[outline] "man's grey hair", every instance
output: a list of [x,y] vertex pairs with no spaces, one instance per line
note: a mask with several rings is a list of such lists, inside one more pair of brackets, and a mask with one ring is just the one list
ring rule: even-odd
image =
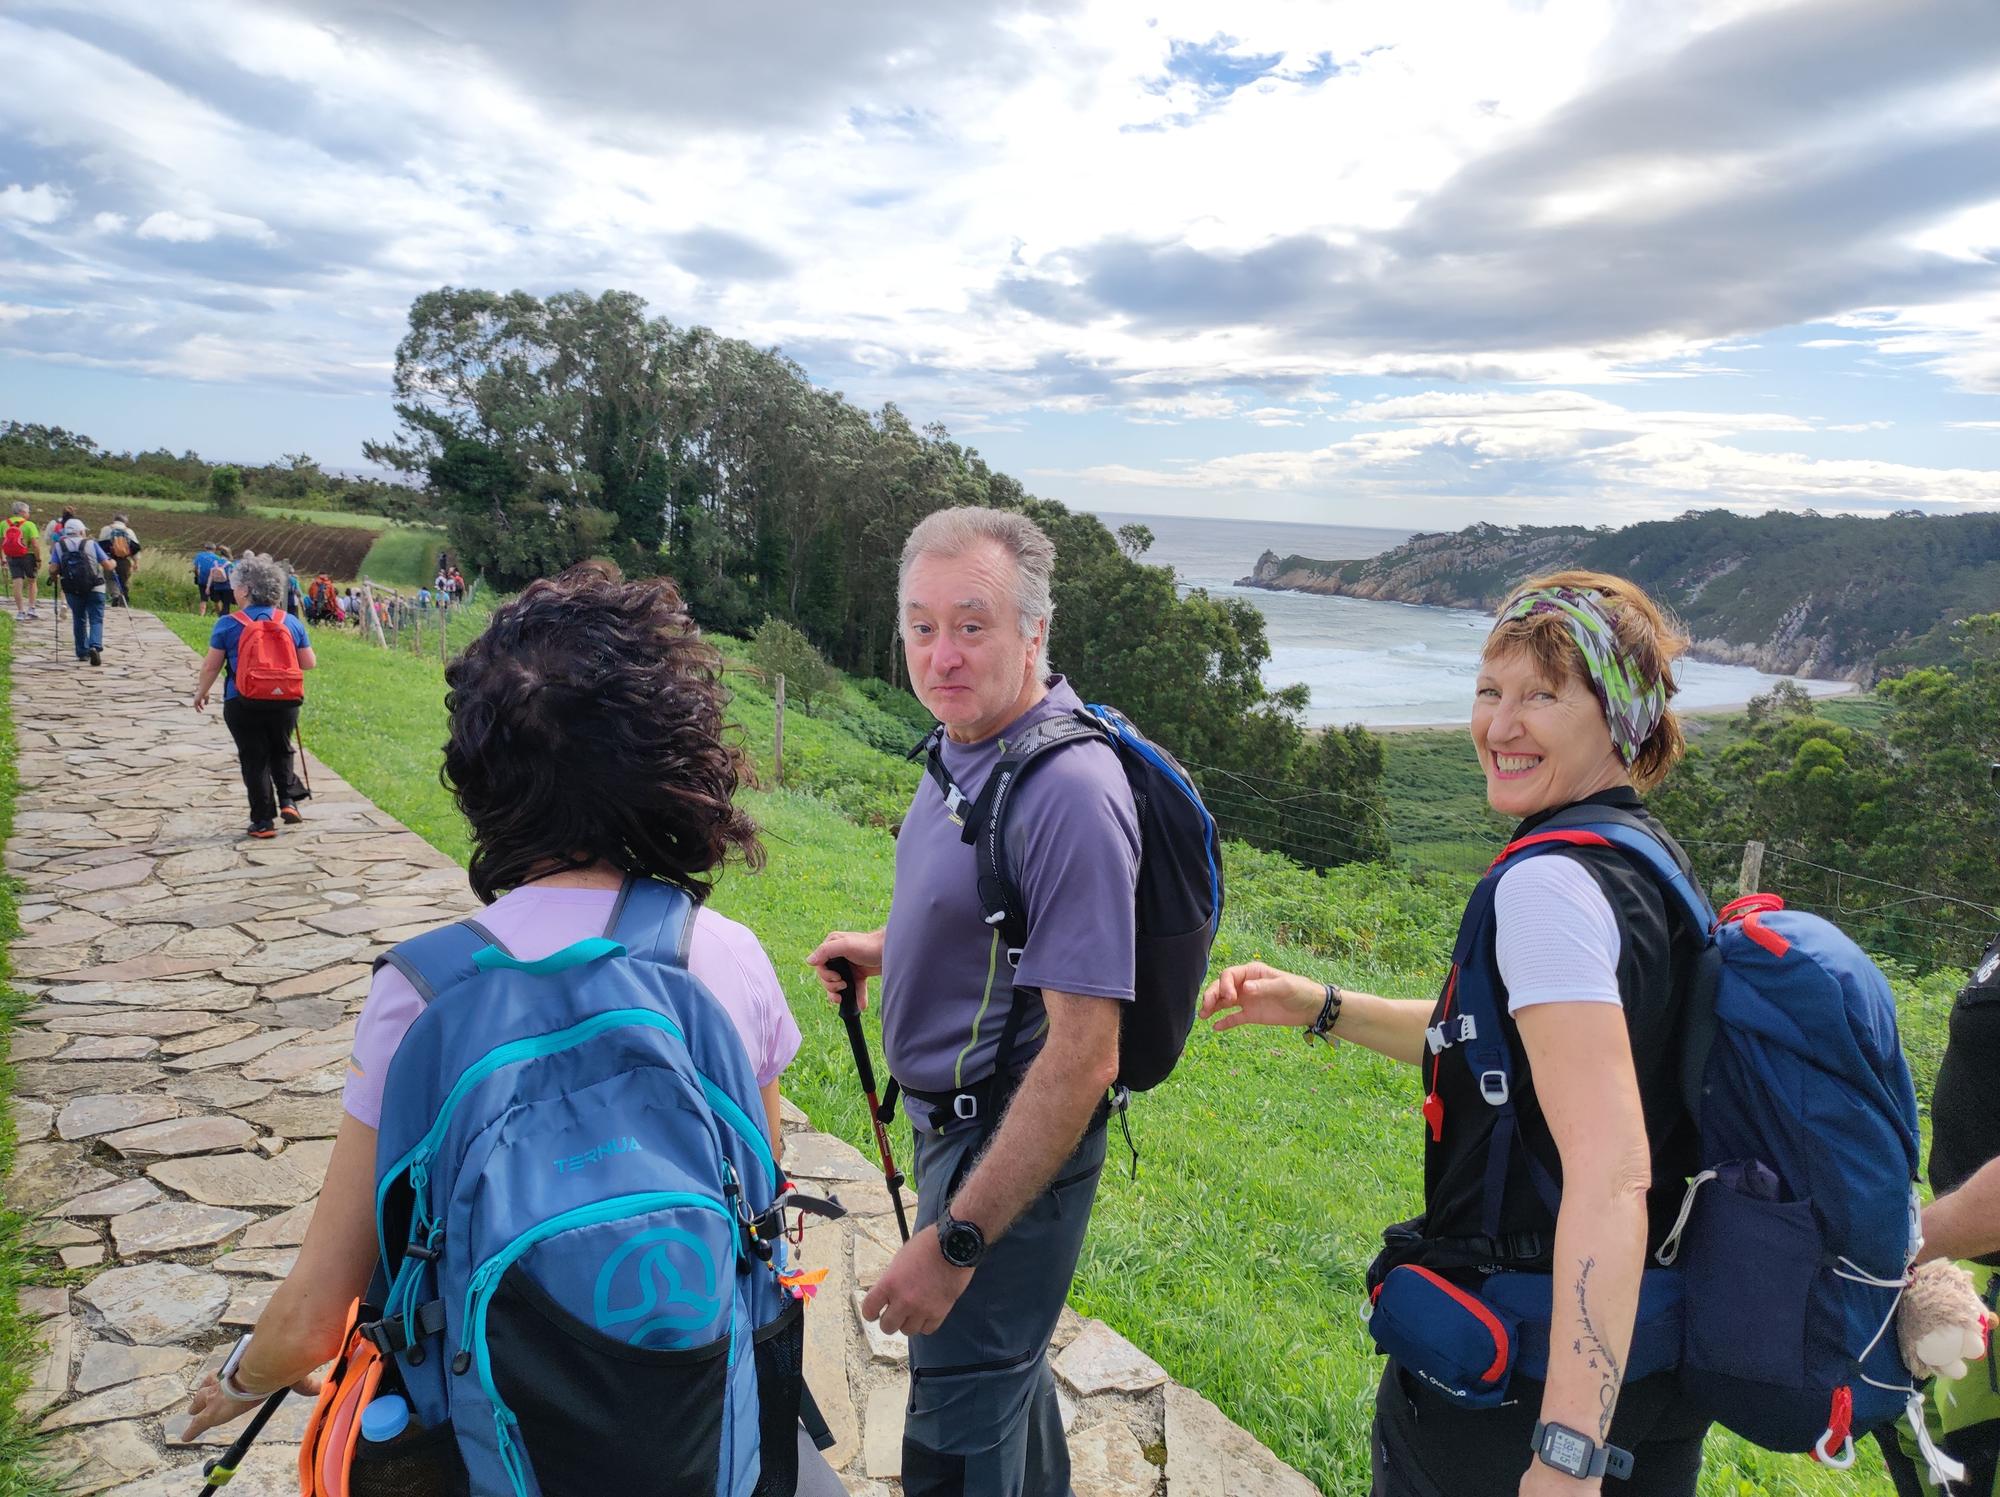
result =
[[11,509],[12,515],[25,517],[31,514],[31,507],[26,501],[17,501],[12,502]]
[[[1051,580],[1056,554],[1053,542],[1033,521],[1016,512],[982,507],[962,506],[936,511],[917,525],[907,539],[901,555],[898,582],[898,617],[900,625],[908,600],[908,578],[919,557],[956,558],[985,541],[999,545],[1015,563],[1016,579],[1013,599],[1022,638],[1033,637],[1038,625],[1052,626],[1054,607],[1051,594]],[[1038,677],[1050,674],[1047,647],[1049,629],[1044,627],[1035,665]]]
[[246,589],[252,606],[280,606],[285,599],[286,576],[279,564],[268,556],[246,552],[236,560],[232,581]]

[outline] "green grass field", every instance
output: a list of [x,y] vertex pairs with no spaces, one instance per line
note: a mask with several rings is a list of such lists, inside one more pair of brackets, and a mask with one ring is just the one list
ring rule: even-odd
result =
[[[1358,1316],[1363,1275],[1384,1224],[1413,1215],[1421,1201],[1421,1158],[1415,1073],[1363,1051],[1302,1046],[1292,1034],[1200,1032],[1170,1083],[1136,1102],[1132,1123],[1144,1163],[1132,1180],[1116,1137],[1074,1296],[1079,1309],[1110,1322],[1333,1494],[1366,1492],[1369,1409],[1380,1367]],[[804,956],[828,929],[880,922],[891,894],[894,843],[883,825],[906,802],[916,770],[868,743],[893,741],[908,726],[852,685],[814,717],[788,713],[784,785],[772,772],[772,703],[755,677],[732,672],[733,717],[763,786],[742,796],[762,827],[770,862],[759,875],[732,868],[717,885],[716,907],[753,927],[771,954],[805,1037],[784,1087],[818,1123],[873,1153],[865,1116],[837,1021],[804,966]],[[1398,996],[1429,996],[1439,983],[1463,886],[1458,880],[1363,866],[1315,875],[1272,855],[1233,845],[1227,858],[1231,905],[1215,958],[1227,963],[1257,956],[1347,985]],[[466,831],[436,773],[445,728],[442,671],[434,656],[392,655],[347,635],[323,641],[303,723],[307,744],[365,794],[459,861],[468,855]],[[1871,1449],[1855,1473],[1835,1474],[1716,1435],[1710,1445],[1703,1497],[1885,1497],[1890,1488]],[[1910,1047],[1928,1082],[1942,1038],[1949,983],[1903,984]],[[205,646],[208,628],[182,611],[161,615],[191,645]],[[1442,746],[1416,766],[1443,776],[1449,759]],[[747,663],[742,646],[727,645],[733,664]]]
[[[44,1347],[36,1328],[18,1311],[17,1294],[24,1285],[54,1278],[58,1270],[42,1271],[30,1263],[20,1240],[28,1219],[11,1210],[0,1209],[0,1492],[39,1495],[54,1491],[54,1482],[35,1459],[41,1440],[17,1410],[17,1399],[27,1387]],[[30,1001],[9,985],[9,945],[18,933],[19,882],[0,872],[0,1041],[10,1034],[13,1019]],[[19,787],[10,691],[0,690],[0,845],[11,835]],[[11,1171],[16,1144],[12,1111],[0,1120],[0,1179]],[[0,682],[11,682],[14,623],[9,613],[0,625]],[[13,1070],[0,1059],[0,1096],[13,1096]]]

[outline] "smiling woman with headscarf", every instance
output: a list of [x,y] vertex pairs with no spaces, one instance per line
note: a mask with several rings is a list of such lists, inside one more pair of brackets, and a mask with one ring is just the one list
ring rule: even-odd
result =
[[[1685,743],[1672,711],[1672,663],[1688,643],[1645,593],[1619,577],[1574,571],[1531,580],[1505,603],[1482,651],[1470,731],[1494,809],[1519,821],[1509,846],[1543,833],[1536,855],[1509,862],[1488,889],[1492,918],[1468,920],[1446,989],[1437,1001],[1383,999],[1252,963],[1227,969],[1202,1000],[1219,1030],[1246,1023],[1298,1027],[1327,1040],[1346,1039],[1421,1068],[1424,1084],[1425,1214],[1390,1229],[1371,1276],[1376,1340],[1392,1353],[1377,1396],[1372,1455],[1374,1497],[1459,1497],[1599,1491],[1604,1473],[1628,1472],[1618,1492],[1676,1497],[1694,1493],[1706,1423],[1678,1400],[1671,1371],[1626,1380],[1645,1259],[1670,1234],[1694,1144],[1679,1090],[1677,1033],[1701,934],[1686,927],[1651,876],[1613,846],[1559,840],[1557,829],[1593,820],[1641,826],[1687,862],[1641,801],[1680,757]],[[1521,1350],[1481,1295],[1494,1271],[1551,1276],[1547,1302],[1518,1310],[1549,1327],[1546,1380],[1528,1378],[1514,1361]],[[1476,972],[1488,1033],[1470,1015],[1461,972]]]

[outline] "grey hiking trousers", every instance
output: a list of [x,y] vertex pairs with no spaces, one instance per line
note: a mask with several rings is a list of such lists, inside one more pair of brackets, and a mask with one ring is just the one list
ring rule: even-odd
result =
[[[938,1332],[911,1338],[909,1403],[904,1437],[902,1482],[906,1497],[1072,1497],[1069,1457],[1047,1349],[1071,1285],[1104,1161],[1107,1130],[1098,1120],[1052,1183],[988,1254]],[[946,1134],[917,1133],[918,1228],[936,1221],[985,1134],[969,1126]]]

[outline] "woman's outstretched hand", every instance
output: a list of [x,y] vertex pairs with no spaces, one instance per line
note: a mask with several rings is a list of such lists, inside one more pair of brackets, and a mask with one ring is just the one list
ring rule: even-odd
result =
[[1318,1016],[1326,994],[1322,983],[1257,962],[1252,962],[1226,968],[1203,994],[1199,1012],[1219,1031],[1247,1024],[1302,1028],[1312,1024]]

